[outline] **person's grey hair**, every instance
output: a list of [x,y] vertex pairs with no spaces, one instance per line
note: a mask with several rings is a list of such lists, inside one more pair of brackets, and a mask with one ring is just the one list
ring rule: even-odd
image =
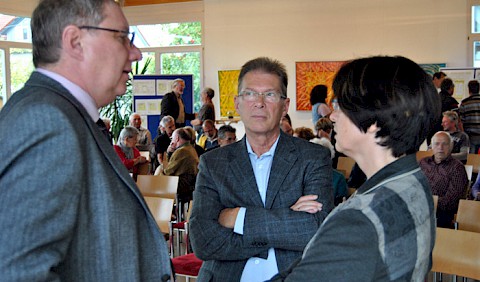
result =
[[249,61],[243,65],[238,78],[238,94],[243,88],[243,79],[246,74],[253,71],[260,71],[278,76],[281,83],[280,93],[283,97],[287,97],[288,76],[286,70],[285,65],[280,62],[280,61],[266,57],[260,57]]
[[459,117],[457,113],[453,111],[445,111],[444,113],[443,111],[443,116],[444,116],[450,119],[450,121],[456,122],[455,123],[455,124],[458,130],[458,123]]
[[173,121],[173,122],[175,121],[173,117],[169,115],[165,115],[167,116],[164,116],[161,120],[159,124],[161,127],[165,127],[167,123],[169,123]]
[[220,127],[218,131],[218,138],[221,139],[225,139],[227,137],[226,134],[228,132],[232,133],[236,133],[236,129],[234,128],[230,125],[224,125]]
[[70,25],[81,26],[97,26],[105,19],[105,15],[104,11],[107,4],[119,5],[113,0],[41,0],[32,15],[31,22],[33,63],[35,67],[47,65],[55,63],[59,61],[62,48],[62,39],[64,28]]
[[215,91],[211,88],[208,87],[204,89],[203,92],[211,99],[213,99],[215,94]]
[[176,86],[179,82],[183,82],[185,85],[185,81],[183,79],[179,78],[175,79],[174,79],[172,83],[172,88],[176,87]]
[[139,131],[134,127],[130,126],[127,126],[121,130],[118,141],[120,144],[125,145],[125,141],[127,138],[131,138],[135,137],[139,135]]
[[435,142],[438,136],[439,135],[443,135],[447,136],[449,141],[450,152],[450,154],[453,148],[454,144],[454,143],[453,139],[449,132],[443,131],[439,131],[435,133],[432,138],[432,143]]

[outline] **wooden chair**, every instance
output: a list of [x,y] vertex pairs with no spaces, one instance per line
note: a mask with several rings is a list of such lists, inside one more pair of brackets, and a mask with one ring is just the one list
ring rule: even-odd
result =
[[473,172],[474,174],[478,174],[479,173],[480,161],[480,155],[476,154],[468,154],[467,156],[467,160],[466,165],[472,165],[473,167]]
[[158,176],[150,175],[138,175],[137,180],[137,185],[139,189],[143,196],[156,197],[160,197],[167,198],[176,199],[179,177],[175,176],[157,175]]
[[[457,230],[442,228],[437,228],[435,244],[432,255],[432,272],[437,272],[474,279],[480,279],[480,243],[480,233],[470,232],[461,230]],[[453,277],[454,281],[456,281],[456,277]]]
[[433,155],[433,151],[431,150],[427,150],[429,151],[418,151],[416,152],[416,156],[417,162],[420,162],[420,160],[426,157],[432,156]]
[[[457,214],[456,216],[455,229],[473,232],[480,233],[480,201],[476,201],[460,199]],[[480,244],[480,241],[475,242]]]
[[433,195],[434,209],[435,215],[436,213],[436,212],[438,204],[438,195]]
[[344,173],[346,179],[348,180],[349,177],[353,167],[356,161],[349,157],[345,157],[341,156],[338,159],[337,168],[340,172]]
[[171,235],[170,224],[173,207],[174,201],[173,199],[164,198],[156,197],[144,197],[146,202],[160,229],[163,234],[167,234]]

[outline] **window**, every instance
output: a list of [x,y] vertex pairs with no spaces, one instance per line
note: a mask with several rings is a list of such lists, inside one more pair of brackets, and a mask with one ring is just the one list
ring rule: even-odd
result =
[[150,47],[184,46],[201,45],[201,22],[188,22],[186,23],[175,23],[163,24],[145,25],[131,26],[131,29],[136,32],[136,36],[135,43],[138,48]]
[[469,8],[468,14],[470,15],[469,19],[470,25],[469,23],[468,40],[469,44],[468,49],[468,55],[469,57],[467,61],[474,67],[480,67],[480,0],[469,0],[468,10]]
[[24,48],[10,48],[10,62],[11,84],[11,94],[21,89],[26,81],[27,81],[31,73],[34,69],[32,58],[32,50]]
[[2,49],[0,49],[0,111],[7,99],[6,92],[6,85],[5,80],[6,82],[5,73],[5,51]]

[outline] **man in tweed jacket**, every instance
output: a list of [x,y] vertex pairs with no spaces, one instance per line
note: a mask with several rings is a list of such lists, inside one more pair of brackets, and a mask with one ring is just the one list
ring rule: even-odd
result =
[[287,271],[275,277],[272,281],[423,281],[431,266],[431,254],[435,240],[435,222],[432,197],[427,180],[419,168],[414,155],[440,112],[440,100],[430,78],[417,64],[403,57],[373,57],[355,60],[348,63],[339,70],[333,84],[334,93],[339,101],[334,103],[334,111],[331,116],[337,136],[336,148],[354,159],[367,176],[367,180],[348,201],[338,206],[327,218],[307,246],[300,261]]
[[295,260],[299,258],[303,249],[333,206],[332,171],[329,151],[323,147],[281,133],[279,126],[281,117],[287,113],[289,100],[286,96],[287,76],[284,66],[277,61],[266,58],[259,58],[248,62],[243,66],[239,78],[239,95],[235,99],[235,106],[245,126],[246,136],[241,141],[208,152],[201,156],[199,171],[194,196],[191,220],[191,240],[194,253],[204,261],[197,281],[264,281],[286,268]]

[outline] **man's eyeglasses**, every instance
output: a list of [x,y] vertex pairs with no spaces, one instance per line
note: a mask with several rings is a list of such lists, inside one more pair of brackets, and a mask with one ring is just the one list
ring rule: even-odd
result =
[[88,29],[101,30],[110,32],[119,33],[123,35],[122,37],[124,40],[125,41],[129,41],[130,46],[132,47],[133,45],[134,40],[135,36],[135,32],[130,32],[128,31],[115,29],[107,28],[92,26],[81,26],[78,28],[83,29]]
[[264,100],[267,102],[275,103],[280,101],[280,99],[286,99],[286,97],[274,91],[261,92],[257,92],[252,90],[243,90],[237,95],[244,98],[243,99],[249,102],[252,102],[257,101],[260,96],[263,96]]

